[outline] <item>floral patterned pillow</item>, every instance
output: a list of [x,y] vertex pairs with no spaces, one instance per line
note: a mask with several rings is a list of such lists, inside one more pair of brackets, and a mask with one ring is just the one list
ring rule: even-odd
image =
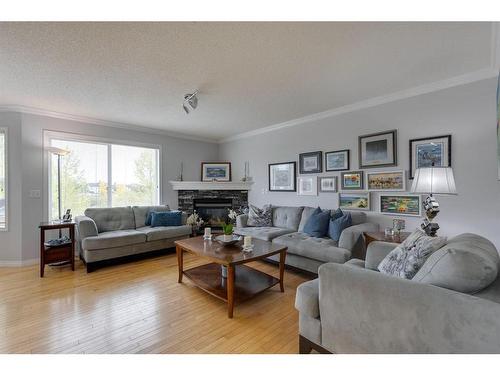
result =
[[418,229],[387,255],[378,266],[378,270],[382,273],[406,279],[412,279],[420,269],[431,254],[446,244],[446,237],[430,237],[423,231]]
[[249,204],[249,208],[247,224],[248,226],[263,227],[267,227],[272,226],[272,205],[267,205],[260,209],[257,207]]

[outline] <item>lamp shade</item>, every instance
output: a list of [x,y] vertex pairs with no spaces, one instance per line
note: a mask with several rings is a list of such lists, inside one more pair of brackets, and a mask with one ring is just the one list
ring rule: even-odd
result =
[[426,167],[416,169],[411,191],[413,193],[440,194],[456,195],[457,193],[453,172],[452,168],[448,167]]
[[68,150],[56,147],[47,147],[46,150],[51,153],[56,155],[63,156],[67,155],[71,152]]

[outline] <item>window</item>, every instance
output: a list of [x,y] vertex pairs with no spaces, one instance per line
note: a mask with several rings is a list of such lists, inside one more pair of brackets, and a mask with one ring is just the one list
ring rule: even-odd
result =
[[61,139],[51,139],[50,145],[70,152],[64,156],[52,155],[50,169],[50,215],[52,219],[58,219],[58,158],[60,158],[61,168],[61,208],[63,215],[66,209],[71,209],[73,216],[80,215],[89,207],[106,207],[136,205],[156,205],[159,201],[159,149],[151,148]]
[[7,228],[7,144],[6,129],[0,129],[0,230]]

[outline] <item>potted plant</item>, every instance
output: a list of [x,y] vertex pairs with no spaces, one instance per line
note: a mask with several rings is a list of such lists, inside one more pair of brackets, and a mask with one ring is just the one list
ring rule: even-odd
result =
[[196,211],[195,211],[186,219],[186,224],[191,226],[192,228],[192,235],[195,236],[197,232],[204,223],[203,219],[200,217]]

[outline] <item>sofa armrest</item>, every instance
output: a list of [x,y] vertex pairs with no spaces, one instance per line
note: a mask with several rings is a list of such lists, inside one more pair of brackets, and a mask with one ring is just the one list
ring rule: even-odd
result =
[[500,304],[470,295],[434,286],[382,274],[374,271],[332,263],[328,263],[319,267],[319,303],[322,332],[322,346],[336,353],[500,353]]
[[181,223],[182,225],[186,225],[188,216],[189,216],[187,212],[181,211]]
[[357,252],[361,253],[364,252],[365,245],[363,232],[378,231],[379,227],[377,223],[361,223],[363,224],[354,225],[343,230],[339,239],[338,247],[346,249],[352,252]]
[[319,279],[315,279],[303,283],[299,285],[296,291],[295,307],[300,313],[308,316],[312,318],[319,318],[319,299],[318,301],[319,289],[318,287],[319,283]]
[[365,268],[374,270],[378,270],[378,266],[383,259],[395,248],[400,244],[378,241],[373,241],[368,245],[366,255],[365,264]]
[[79,239],[81,241],[86,238],[88,237],[97,236],[98,234],[98,230],[95,221],[89,217],[83,216],[77,216],[76,215],[75,220],[77,226]]
[[236,227],[239,228],[247,227],[248,214],[241,214],[236,217]]

